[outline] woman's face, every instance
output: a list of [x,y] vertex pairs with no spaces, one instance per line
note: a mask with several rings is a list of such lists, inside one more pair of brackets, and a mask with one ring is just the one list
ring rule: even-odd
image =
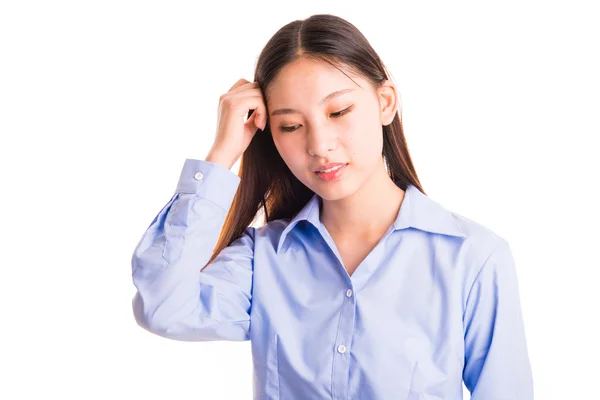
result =
[[[306,59],[299,59],[283,68],[272,82],[267,94],[267,107],[269,111],[269,124],[275,145],[284,161],[299,181],[323,198],[329,200],[340,199],[354,192],[364,184],[378,168],[383,168],[382,157],[382,125],[390,124],[396,112],[395,93],[389,81],[383,87],[382,92],[374,90],[369,82],[363,78],[346,72],[353,80],[329,64]],[[340,176],[334,180],[323,180],[315,171],[326,163],[344,163]],[[344,91],[337,95],[327,96],[338,91]],[[392,94],[390,104],[390,90]]]

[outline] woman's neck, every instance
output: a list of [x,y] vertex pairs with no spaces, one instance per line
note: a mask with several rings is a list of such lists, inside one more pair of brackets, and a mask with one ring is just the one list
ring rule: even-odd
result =
[[379,239],[396,219],[404,198],[404,191],[393,182],[382,164],[382,169],[376,171],[366,184],[351,195],[339,200],[330,201],[321,199],[320,219],[331,236],[342,239]]

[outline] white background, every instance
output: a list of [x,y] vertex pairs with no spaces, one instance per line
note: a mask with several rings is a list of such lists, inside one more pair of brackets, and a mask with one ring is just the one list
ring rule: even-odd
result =
[[450,209],[486,225],[509,241],[516,260],[528,342],[535,383],[536,400],[595,399],[600,371],[599,287],[598,138],[600,134],[599,19],[592,1],[421,1],[333,1],[209,3],[194,1],[4,1],[0,7],[0,170],[2,181],[2,274],[0,280],[0,399],[60,398],[65,399],[252,399],[250,342],[183,343],[154,336],[136,325],[132,313],[131,255],[146,227],[173,193],[185,158],[205,158],[215,136],[218,97],[241,77],[252,80],[256,58],[267,41],[283,24],[318,13],[333,13],[349,20],[363,32],[388,67],[401,95],[406,138],[420,179],[427,194]]

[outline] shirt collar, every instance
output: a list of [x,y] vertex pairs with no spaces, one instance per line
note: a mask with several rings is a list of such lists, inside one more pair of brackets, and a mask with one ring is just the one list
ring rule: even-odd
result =
[[[465,233],[461,230],[453,213],[445,208],[440,204],[421,192],[417,187],[409,183],[405,192],[404,198],[397,217],[393,225],[393,231],[409,228],[413,228],[428,232],[459,237],[466,237]],[[277,253],[279,253],[285,239],[290,231],[301,221],[305,220],[313,225],[318,229],[321,224],[319,213],[319,209],[320,199],[316,193],[290,222],[283,231],[280,236],[277,248]]]

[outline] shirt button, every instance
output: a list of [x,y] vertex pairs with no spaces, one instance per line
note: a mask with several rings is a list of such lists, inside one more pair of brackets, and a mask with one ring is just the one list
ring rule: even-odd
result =
[[351,291],[353,290],[349,289],[346,291],[346,296],[349,297],[351,297],[353,292]]
[[337,351],[342,354],[346,352],[346,348],[343,344],[339,346],[338,347]]
[[194,174],[194,179],[198,180],[202,180],[203,179],[203,175],[202,172],[198,172]]

